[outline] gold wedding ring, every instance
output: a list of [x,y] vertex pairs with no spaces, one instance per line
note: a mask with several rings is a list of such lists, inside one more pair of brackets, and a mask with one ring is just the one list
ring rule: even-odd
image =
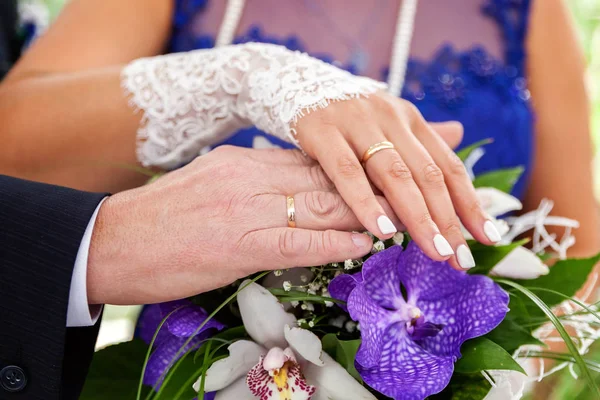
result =
[[296,221],[295,204],[293,196],[287,196],[287,213],[288,225],[291,229],[296,227]]
[[375,154],[380,151],[388,149],[393,149],[395,148],[394,144],[388,141],[383,141],[375,144],[370,147],[365,152],[361,160],[361,162],[363,165]]

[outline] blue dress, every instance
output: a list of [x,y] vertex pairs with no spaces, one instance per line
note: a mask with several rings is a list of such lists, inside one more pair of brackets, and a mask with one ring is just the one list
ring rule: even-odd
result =
[[[462,122],[464,129],[463,147],[486,138],[493,138],[493,143],[487,146],[485,156],[475,165],[474,172],[479,173],[496,169],[520,166],[525,167],[525,172],[513,190],[515,196],[523,198],[533,157],[534,121],[529,92],[525,75],[525,41],[530,4],[530,0],[444,0],[459,8],[472,7],[472,20],[485,19],[493,24],[497,34],[501,56],[495,55],[488,51],[489,43],[477,43],[477,30],[470,35],[475,40],[466,48],[458,49],[452,41],[440,41],[431,57],[426,59],[411,56],[407,70],[406,83],[401,96],[416,105],[427,120],[434,122],[453,120]],[[197,15],[203,13],[211,0],[176,0],[175,18],[168,52],[177,52],[214,47],[215,33],[198,33]],[[269,25],[254,21],[242,34],[236,37],[235,42],[263,42],[281,44],[293,50],[305,51],[314,56],[330,62],[335,59],[329,54],[316,54],[307,49],[301,36],[294,34],[281,37],[269,33]],[[223,143],[247,147],[266,141],[285,148],[291,146],[252,127],[240,131]],[[352,61],[340,66],[355,73],[357,68]],[[457,23],[447,31],[466,29],[463,24]],[[387,80],[387,72],[382,68],[380,79]],[[421,2],[419,7],[426,7],[431,0]],[[452,25],[453,17],[449,17],[443,20]],[[281,0],[282,7],[286,7],[286,2]],[[290,8],[298,5],[287,3]],[[414,36],[420,36],[418,29]]]

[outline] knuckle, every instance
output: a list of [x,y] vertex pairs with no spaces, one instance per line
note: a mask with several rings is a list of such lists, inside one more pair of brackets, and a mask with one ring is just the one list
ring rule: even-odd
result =
[[442,170],[433,162],[429,162],[423,167],[422,172],[422,177],[424,182],[431,185],[436,186],[441,186],[444,182],[444,176]]
[[359,176],[362,171],[362,168],[356,157],[346,155],[338,158],[336,162],[337,173],[344,178],[349,178],[353,179]]
[[315,217],[322,218],[328,217],[334,214],[335,210],[339,207],[339,202],[335,196],[333,196],[326,192],[314,192],[307,196],[307,208],[311,214],[313,214]]
[[457,176],[461,176],[466,175],[466,171],[465,167],[463,163],[457,155],[450,151],[448,157],[448,169],[449,173],[456,177]]
[[279,237],[278,250],[281,256],[285,258],[294,258],[306,254],[307,250],[307,246],[302,239],[298,231],[293,229],[289,229],[284,231]]
[[413,177],[411,172],[407,165],[398,157],[393,160],[387,167],[387,174],[391,179],[396,180],[403,182],[412,181]]
[[427,211],[424,212],[418,216],[417,220],[418,224],[423,225],[429,225],[433,223],[433,220],[431,214]]
[[319,252],[325,254],[329,253],[333,251],[338,247],[336,241],[334,233],[331,229],[326,231],[320,232],[320,246]]
[[321,188],[325,188],[329,189],[334,187],[332,183],[323,170],[321,166],[317,164],[309,167],[309,173],[310,179],[317,187]]
[[461,235],[462,237],[462,233],[461,228],[459,222],[455,219],[451,219],[453,220],[446,221],[442,226],[443,232],[447,234],[454,235]]
[[482,208],[480,200],[476,198],[469,203],[467,208],[470,214],[475,214],[482,213]]

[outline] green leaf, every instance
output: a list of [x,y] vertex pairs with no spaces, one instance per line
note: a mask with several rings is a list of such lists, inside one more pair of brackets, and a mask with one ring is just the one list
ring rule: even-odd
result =
[[464,162],[469,156],[472,152],[478,148],[482,147],[493,142],[493,139],[489,138],[474,143],[456,152],[456,155]]
[[495,266],[505,257],[516,248],[527,243],[528,239],[517,241],[507,245],[495,246],[487,246],[474,241],[469,241],[469,246],[470,248],[476,263],[476,267],[469,270],[468,274],[488,274],[491,269]]
[[323,350],[328,354],[350,373],[350,374],[362,384],[362,379],[359,374],[354,365],[356,353],[361,343],[361,339],[345,341],[339,340],[335,334],[331,333],[324,336],[322,340]]
[[461,349],[462,357],[455,363],[455,371],[459,373],[477,373],[483,370],[514,370],[526,374],[522,368],[513,358],[508,352],[499,345],[488,339],[482,337],[470,340],[464,343]]
[[448,386],[443,391],[438,394],[428,397],[431,400],[483,400],[491,388],[490,383],[479,373],[475,374],[454,374]]
[[524,170],[522,167],[514,167],[516,168],[504,169],[490,172],[479,175],[474,179],[473,184],[476,188],[481,187],[493,187],[506,193],[510,193],[514,185],[522,174]]
[[520,346],[529,344],[545,346],[544,343],[532,336],[529,331],[524,328],[511,319],[505,319],[499,326],[485,336],[484,337],[492,341],[505,349],[508,353],[513,354]]
[[[107,399],[118,400],[128,400],[135,399],[138,388],[139,376],[142,368],[148,345],[137,338],[132,341],[111,346],[95,353],[80,399],[83,400],[103,400]],[[145,395],[150,392],[150,387],[144,386],[141,392]]]
[[580,369],[580,372],[584,377],[589,387],[598,398],[600,398],[600,389],[594,379],[585,361],[558,317],[553,313],[552,309],[537,296],[527,288],[515,282],[505,279],[497,279],[496,281],[507,286],[509,286],[517,290],[532,301],[537,306],[540,308],[554,326],[566,345],[571,355]]
[[[516,281],[521,285],[527,288],[543,288],[558,292],[564,295],[543,291],[537,292],[537,295],[547,306],[552,307],[564,301],[564,296],[572,297],[583,286],[594,267],[600,259],[600,254],[593,257],[582,259],[570,259],[558,261],[555,265],[551,267],[549,274],[532,280]],[[533,317],[543,316],[545,314],[529,300],[525,296],[521,294],[525,300],[529,314]]]
[[509,306],[508,304],[509,311],[504,319],[513,320],[518,323],[516,324],[522,325],[525,323],[529,323],[531,316],[530,316],[526,306],[526,302],[520,295],[512,293],[508,293],[510,294]]

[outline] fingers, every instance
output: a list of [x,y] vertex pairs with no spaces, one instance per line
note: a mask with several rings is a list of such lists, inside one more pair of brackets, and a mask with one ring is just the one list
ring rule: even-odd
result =
[[474,238],[482,243],[490,245],[496,243],[501,239],[499,233],[491,222],[480,204],[474,188],[462,162],[438,135],[424,124],[421,129],[415,129],[415,133],[420,142],[426,147],[428,152],[439,167],[445,179],[445,183],[455,210],[461,221]]
[[464,129],[461,123],[456,121],[449,121],[445,122],[428,122],[429,126],[441,137],[448,147],[452,149],[456,149],[460,144],[463,138]]
[[455,267],[459,267],[463,269],[469,269],[475,266],[475,262],[460,228],[460,222],[453,205],[445,180],[443,172],[425,148],[411,132],[399,132],[395,134],[393,140],[397,146],[399,153],[411,171],[415,182],[423,196],[424,200],[433,220],[443,236],[449,243],[456,255],[448,260]]
[[[342,197],[357,217],[363,227],[381,239],[391,238],[397,230],[392,221],[376,198],[361,164],[353,150],[339,132],[333,131],[320,136],[320,145],[314,149],[316,157]],[[330,151],[335,148],[335,152]]]
[[257,259],[262,259],[261,269],[276,269],[300,266],[313,266],[362,257],[372,249],[372,240],[368,235],[359,233],[343,232],[332,230],[318,231],[294,228],[274,228],[251,232],[246,236],[244,245],[251,246]]
[[[316,230],[322,230],[333,229],[343,231],[361,231],[366,229],[360,222],[354,213],[339,194],[331,192],[317,191],[311,192],[301,192],[294,195],[295,220],[297,228]],[[275,218],[273,227],[284,227],[288,226],[287,214],[287,204],[285,196],[273,196],[271,202],[271,206],[265,208],[271,210],[278,210],[269,214]],[[388,214],[397,228],[402,226],[388,202],[381,196],[376,196],[376,199],[383,208],[385,213]]]
[[[314,164],[301,166],[297,165],[282,165],[260,164],[260,168],[264,168],[265,176],[272,176],[267,183],[274,191],[279,194],[289,195],[301,192],[320,191],[331,191],[335,189],[335,185],[329,178],[323,169],[319,164],[315,163]],[[273,174],[273,168],[276,168],[276,174]]]

